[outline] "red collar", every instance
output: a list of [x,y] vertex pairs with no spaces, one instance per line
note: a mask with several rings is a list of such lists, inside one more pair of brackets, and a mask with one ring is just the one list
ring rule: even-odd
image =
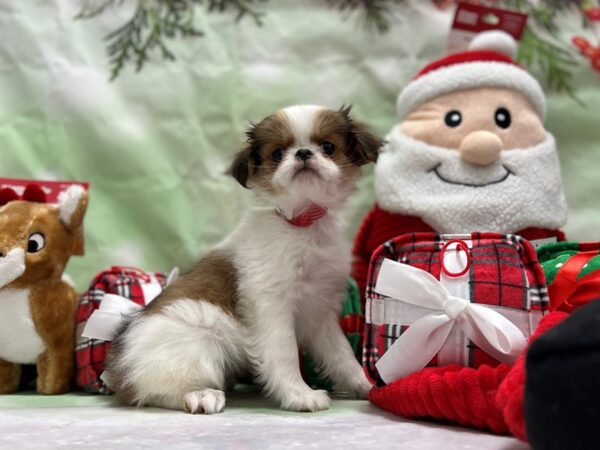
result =
[[307,207],[299,210],[294,210],[291,217],[287,216],[282,209],[278,208],[276,209],[276,213],[292,226],[303,228],[310,226],[327,214],[328,210],[325,208],[313,203]]

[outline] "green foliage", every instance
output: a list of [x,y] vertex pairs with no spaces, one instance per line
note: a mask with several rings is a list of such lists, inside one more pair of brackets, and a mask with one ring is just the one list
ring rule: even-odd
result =
[[[141,70],[152,52],[157,52],[166,60],[176,59],[167,45],[168,40],[179,37],[197,37],[203,34],[195,25],[195,19],[198,14],[219,13],[232,14],[237,22],[247,16],[261,26],[260,18],[263,12],[257,9],[257,3],[265,3],[269,0],[138,0],[133,15],[128,21],[106,36],[111,75],[111,80],[115,79],[130,61],[137,71]],[[491,4],[525,12],[531,17],[520,46],[518,61],[528,67],[538,69],[545,74],[548,88],[574,96],[571,82],[572,68],[577,63],[570,45],[561,38],[556,19],[558,15],[574,9],[581,10],[583,0],[543,0],[536,2],[525,0],[500,0]],[[386,32],[390,29],[391,6],[403,3],[407,0],[324,0],[332,7],[342,12],[361,11],[365,26],[369,31]],[[123,0],[101,0],[96,4],[85,8],[78,18],[91,18],[105,12],[110,7],[123,6]]]
[[522,11],[529,14],[528,25],[521,41],[517,58],[518,62],[531,69],[536,69],[545,75],[545,84],[551,90],[566,93],[579,102],[575,96],[573,87],[571,83],[572,69],[577,63],[571,45],[562,38],[556,22],[557,15],[580,10],[582,1],[578,0],[549,0],[541,1],[535,4],[526,0],[503,0],[501,6]]
[[[133,16],[128,21],[106,36],[108,42],[107,49],[111,71],[111,81],[117,77],[127,62],[132,61],[137,71],[141,70],[151,53],[157,50],[165,60],[174,60],[175,56],[167,46],[166,41],[177,37],[197,37],[203,35],[202,31],[195,27],[195,16],[199,11],[225,13],[234,13],[236,21],[248,16],[260,24],[260,15],[254,8],[254,4],[262,0],[138,0]],[[88,18],[96,16],[105,11],[111,6],[122,5],[122,1],[106,0],[95,6],[88,7],[79,14],[78,18]]]
[[389,17],[391,5],[405,3],[405,0],[327,0],[328,4],[342,12],[352,10],[361,10],[364,15],[364,22],[366,29],[370,31],[375,30],[379,32],[388,32],[390,27]]
[[523,36],[517,60],[527,67],[538,67],[542,73],[546,74],[545,82],[549,89],[559,92],[565,92],[577,101],[571,81],[572,76],[571,69],[576,62],[571,52],[562,45],[548,40],[541,39],[528,28]]

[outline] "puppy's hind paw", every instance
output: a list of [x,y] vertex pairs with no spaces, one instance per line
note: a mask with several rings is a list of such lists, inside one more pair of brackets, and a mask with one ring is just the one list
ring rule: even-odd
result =
[[225,405],[225,394],[223,391],[211,389],[206,389],[198,391],[191,391],[184,395],[184,403],[186,411],[192,414],[215,414],[221,412]]
[[307,389],[300,392],[295,392],[287,394],[282,400],[281,405],[282,409],[293,411],[306,412],[315,412],[329,409],[331,401],[326,391],[322,390],[317,390]]

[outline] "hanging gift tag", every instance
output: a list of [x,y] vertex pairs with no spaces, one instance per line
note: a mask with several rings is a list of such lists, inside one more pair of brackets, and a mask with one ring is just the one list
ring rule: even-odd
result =
[[447,50],[449,54],[460,52],[467,50],[470,43],[477,34],[485,31],[498,30],[503,31],[511,35],[517,43],[521,40],[527,21],[527,15],[519,12],[463,2],[459,0],[456,10],[452,26],[448,40],[448,46]]

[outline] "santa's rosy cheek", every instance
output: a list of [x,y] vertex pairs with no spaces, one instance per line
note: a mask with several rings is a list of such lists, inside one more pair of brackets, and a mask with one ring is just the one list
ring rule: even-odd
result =
[[457,150],[463,138],[465,133],[460,126],[452,128],[446,125],[444,119],[444,114],[431,120],[411,121],[404,121],[400,126],[401,131],[412,138],[431,145]]

